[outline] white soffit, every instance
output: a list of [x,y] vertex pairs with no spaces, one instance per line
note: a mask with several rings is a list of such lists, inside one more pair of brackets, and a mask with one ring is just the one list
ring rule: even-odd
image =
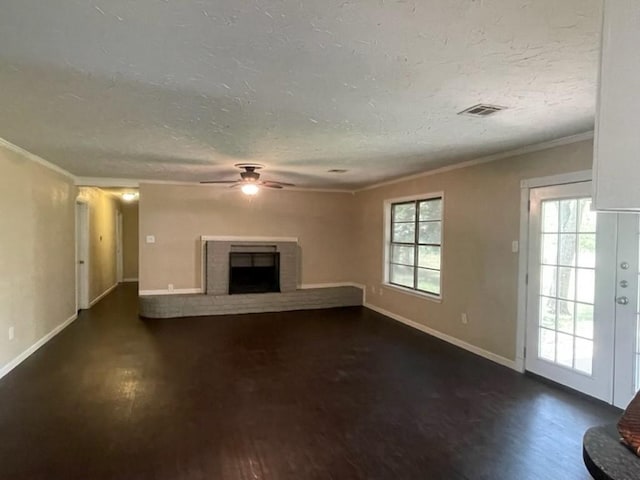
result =
[[[76,1],[3,0],[0,11],[0,136],[80,177],[110,177],[191,182],[221,177],[235,178],[234,163],[252,161],[266,164],[265,177],[308,187],[352,189],[398,177],[584,132],[593,129],[602,0],[465,0],[360,2],[343,0],[322,2],[205,0]],[[509,108],[484,119],[456,114],[478,102],[504,106]],[[349,170],[340,176],[326,172],[336,168]]]

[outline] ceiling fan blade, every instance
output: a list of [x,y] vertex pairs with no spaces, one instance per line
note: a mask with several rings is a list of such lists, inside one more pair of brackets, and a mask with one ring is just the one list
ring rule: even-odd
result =
[[204,184],[234,184],[240,182],[236,180],[232,180],[234,181],[202,181],[199,183]]
[[263,185],[267,186],[276,185],[282,187],[293,187],[296,185],[290,183],[274,181],[262,181]]
[[275,184],[270,182],[264,182],[260,185],[267,188],[279,189],[283,189],[283,186],[279,184]]

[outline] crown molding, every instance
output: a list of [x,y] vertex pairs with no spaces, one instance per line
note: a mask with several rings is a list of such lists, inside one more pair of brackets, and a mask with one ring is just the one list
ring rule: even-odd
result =
[[139,180],[133,179],[127,179],[103,177],[75,177],[75,185],[81,187],[108,187],[119,188],[138,188],[139,184]]
[[[351,190],[346,189],[289,187],[284,190],[287,191],[329,193],[354,194],[365,191],[451,171],[491,162],[507,158],[526,154],[589,140],[594,138],[594,131],[589,131],[583,133],[523,147],[442,167],[373,184]],[[47,168],[72,179],[76,186],[101,187],[139,188],[140,184],[181,185],[198,186],[212,188],[229,188],[225,185],[205,185],[198,182],[141,179],[106,177],[88,177],[76,176],[64,169],[0,137],[0,145],[33,161]]]
[[52,163],[47,161],[40,157],[0,137],[0,146],[12,151],[31,160],[32,161],[41,165],[49,169],[65,176],[75,181],[76,177],[71,173],[64,169]]
[[[141,179],[102,177],[76,177],[75,182],[77,186],[86,186],[108,188],[139,188],[140,184],[163,185],[196,186],[207,188],[227,188],[230,186],[223,184],[203,184],[199,182],[189,181],[151,180]],[[326,193],[337,193],[354,194],[352,190],[321,188],[287,187],[283,190],[290,191],[317,192]]]
[[420,178],[478,165],[488,163],[506,158],[513,157],[544,150],[589,140],[594,138],[594,131],[589,131],[578,134],[540,143],[530,145],[523,147],[486,156],[458,163],[448,166],[437,168],[420,173],[409,175],[394,179],[374,184],[357,189],[354,193],[357,193]]

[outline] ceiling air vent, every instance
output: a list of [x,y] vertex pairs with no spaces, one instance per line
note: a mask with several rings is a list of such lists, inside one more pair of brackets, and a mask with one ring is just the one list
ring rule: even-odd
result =
[[499,106],[495,105],[482,104],[478,104],[459,112],[459,115],[467,115],[477,117],[486,117],[494,114],[498,112],[506,109],[506,107]]

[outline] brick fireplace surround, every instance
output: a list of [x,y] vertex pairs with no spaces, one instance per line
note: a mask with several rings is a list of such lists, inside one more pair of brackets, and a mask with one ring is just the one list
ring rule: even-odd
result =
[[[296,239],[282,238],[227,237],[212,237],[202,236],[203,279],[204,293],[199,294],[147,295],[139,296],[139,316],[150,318],[165,318],[210,315],[271,312],[341,307],[362,305],[363,290],[356,286],[329,286],[322,288],[298,288],[300,247]],[[258,293],[229,295],[229,252],[248,251],[256,252],[276,250],[280,255],[280,293]]]

